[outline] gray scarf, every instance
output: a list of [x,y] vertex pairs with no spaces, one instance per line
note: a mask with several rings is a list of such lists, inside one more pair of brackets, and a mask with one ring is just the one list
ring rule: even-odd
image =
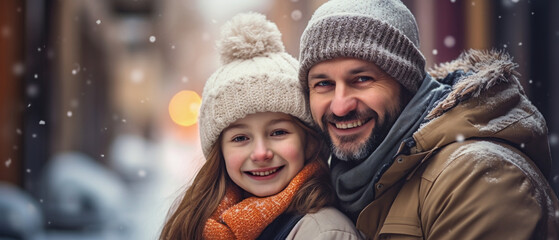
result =
[[402,112],[392,127],[384,140],[370,156],[361,162],[350,162],[339,160],[332,156],[332,180],[343,211],[355,222],[361,210],[374,200],[374,186],[386,169],[393,163],[394,157],[401,143],[406,139],[410,138],[424,120],[430,109],[434,107],[438,100],[445,96],[448,92],[449,86],[439,83],[427,74],[421,86]]

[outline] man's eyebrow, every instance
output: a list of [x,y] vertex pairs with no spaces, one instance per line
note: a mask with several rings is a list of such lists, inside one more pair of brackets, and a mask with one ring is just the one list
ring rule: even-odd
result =
[[329,77],[325,74],[320,73],[318,74],[313,74],[309,75],[309,79],[324,79]]
[[[357,67],[348,71],[348,75],[354,75],[359,74],[365,72],[370,72],[374,71],[374,69],[368,66],[359,66],[361,67]],[[319,73],[315,74],[311,74],[309,75],[309,79],[323,79],[328,78],[328,75],[322,73]]]
[[363,72],[372,71],[372,69],[370,69],[370,68],[366,66],[361,66],[363,67],[357,67],[359,68],[352,69],[349,71],[350,75],[353,75],[358,74]]

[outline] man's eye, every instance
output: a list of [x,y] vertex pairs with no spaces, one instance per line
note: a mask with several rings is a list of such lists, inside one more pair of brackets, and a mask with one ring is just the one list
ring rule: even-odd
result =
[[271,136],[277,136],[287,134],[288,132],[284,130],[276,130],[272,132]]
[[313,86],[318,87],[322,87],[334,85],[331,82],[327,81],[321,81],[317,83]]
[[245,136],[237,136],[233,138],[232,141],[235,142],[240,142],[248,140],[249,139]]
[[357,82],[362,82],[371,81],[374,79],[371,77],[365,76],[361,76],[357,78]]

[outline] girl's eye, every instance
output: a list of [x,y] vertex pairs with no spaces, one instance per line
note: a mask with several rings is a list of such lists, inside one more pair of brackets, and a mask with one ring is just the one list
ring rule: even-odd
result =
[[245,136],[237,136],[233,138],[232,141],[235,142],[240,142],[248,140],[249,139]]
[[276,130],[272,132],[271,136],[275,136],[284,135],[288,133],[287,131],[283,130]]

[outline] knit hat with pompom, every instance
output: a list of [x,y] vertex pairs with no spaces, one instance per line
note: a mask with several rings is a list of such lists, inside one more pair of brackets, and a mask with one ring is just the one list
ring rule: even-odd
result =
[[286,52],[281,39],[281,34],[275,24],[267,20],[264,15],[257,13],[243,13],[235,16],[222,27],[221,38],[218,42],[218,48],[223,65],[209,77],[204,87],[200,111],[199,126],[200,136],[203,153],[207,157],[212,146],[216,141],[223,130],[235,121],[253,113],[262,112],[282,112],[298,118],[308,124],[312,124],[312,119],[306,108],[303,92],[298,80],[298,61]]

